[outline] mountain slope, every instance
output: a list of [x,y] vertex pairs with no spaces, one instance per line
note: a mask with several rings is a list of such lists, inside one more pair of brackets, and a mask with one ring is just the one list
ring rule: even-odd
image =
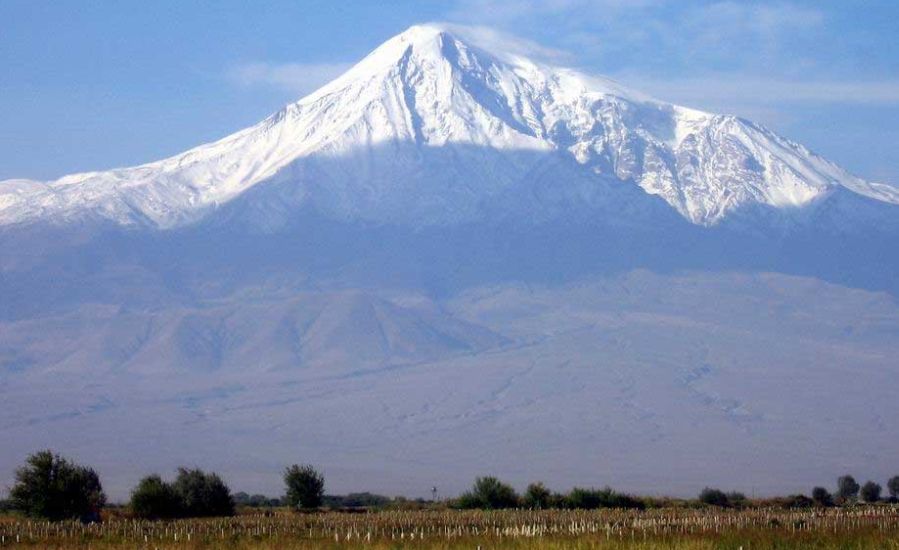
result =
[[640,196],[610,197],[609,187],[627,183],[661,198],[691,223],[712,226],[744,208],[760,205],[784,212],[817,205],[841,187],[878,202],[899,205],[899,192],[894,187],[866,183],[800,146],[744,120],[697,111],[657,101],[607,80],[533,62],[517,55],[483,49],[467,30],[430,25],[414,27],[384,43],[341,77],[254,126],[219,141],[158,162],[136,167],[68,176],[49,183],[15,180],[0,182],[0,225],[101,220],[123,225],[166,229],[193,224],[257,187],[263,188],[253,219],[264,225],[281,211],[310,207],[336,219],[416,226],[472,223],[500,211],[515,216],[508,198],[532,193],[535,175],[564,161],[566,168],[529,209],[538,218],[553,218],[558,212],[541,212],[542,205],[575,200],[589,209],[618,209],[621,202],[640,204]]
[[[562,491],[574,485],[613,485],[621,490],[691,496],[709,484],[765,494],[801,491],[850,470],[878,480],[895,474],[899,402],[895,399],[896,357],[899,352],[899,307],[892,297],[784,275],[633,274],[558,286],[511,284],[472,289],[443,304],[441,319],[390,296],[347,294],[239,297],[198,307],[145,311],[85,307],[62,315],[0,323],[0,396],[4,413],[0,428],[0,485],[11,484],[15,466],[34,449],[56,447],[97,467],[112,498],[123,499],[145,471],[171,471],[185,462],[216,469],[235,487],[274,494],[282,489],[281,467],[298,457],[327,466],[328,482],[335,493],[363,489],[425,496],[436,483],[447,496],[466,490],[474,476],[496,471],[520,488],[537,478]],[[397,357],[385,360],[384,347],[369,328],[401,326]],[[503,334],[501,346],[490,334]]]

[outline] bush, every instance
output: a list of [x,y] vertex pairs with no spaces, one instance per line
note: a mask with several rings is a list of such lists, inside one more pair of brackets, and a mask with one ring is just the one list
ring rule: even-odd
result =
[[234,502],[228,487],[217,474],[213,473],[208,474],[199,469],[193,469],[179,468],[177,477],[172,487],[181,500],[184,511],[190,517],[203,517],[226,516],[234,515]]
[[796,494],[794,495],[790,495],[785,498],[783,502],[783,507],[788,509],[805,508],[809,508],[816,504],[814,500],[802,494]]
[[534,509],[545,509],[550,507],[550,501],[552,496],[549,490],[540,482],[535,483],[531,483],[527,488],[523,498],[523,503],[526,507]]
[[28,457],[26,464],[15,472],[15,483],[10,492],[10,500],[14,508],[29,516],[42,518],[50,520],[79,519],[83,521],[99,521],[99,512],[107,500],[98,477],[92,469],[74,464],[48,450],[36,453]]
[[276,498],[270,498],[261,494],[250,495],[244,492],[238,492],[233,495],[233,498],[235,505],[259,508],[266,507],[275,507],[280,505],[280,500]]
[[498,509],[513,508],[519,506],[519,499],[514,489],[496,478],[488,476],[477,478],[471,491],[463,494],[456,500],[456,506],[465,509]]
[[645,503],[640,499],[623,493],[619,493],[607,488],[602,491],[605,497],[604,507],[612,508],[635,509],[645,509]]
[[812,499],[817,506],[828,507],[833,505],[833,497],[827,489],[823,487],[815,487],[812,491]]
[[328,507],[333,508],[380,508],[385,507],[391,503],[391,499],[386,496],[374,494],[367,492],[351,493],[345,495],[325,495],[323,498],[323,504]]
[[642,509],[645,507],[644,503],[640,500],[625,494],[618,493],[608,487],[601,489],[588,489],[575,487],[569,493],[566,498],[566,507],[574,509],[583,509],[587,510],[601,508],[619,508]]
[[887,487],[889,494],[891,498],[895,499],[899,498],[899,476],[894,476],[889,479],[887,483]]
[[157,475],[152,475],[142,479],[131,493],[130,507],[133,514],[138,517],[148,519],[168,519],[182,517],[186,512],[182,499],[171,485],[165,482]]
[[321,506],[324,492],[324,477],[310,465],[293,465],[285,470],[284,481],[287,488],[286,500],[288,505],[295,508],[308,510],[315,509]]
[[552,493],[549,498],[547,507],[550,509],[560,509],[569,507],[567,495],[559,493]]
[[860,494],[863,501],[867,503],[874,503],[879,501],[880,499],[882,489],[880,485],[872,481],[868,481],[860,488]]
[[137,517],[149,519],[167,519],[183,517],[233,516],[235,503],[228,487],[216,473],[208,474],[199,469],[179,468],[178,475],[173,483],[167,483],[156,474],[143,478],[132,492],[130,506],[132,513]]
[[842,501],[852,500],[857,497],[860,487],[852,475],[845,475],[838,478],[837,486],[838,485],[837,495]]
[[734,507],[740,508],[744,507],[748,504],[748,500],[744,493],[733,491],[729,493],[728,492],[727,497],[728,505]]
[[700,502],[709,505],[722,507],[726,507],[730,505],[728,497],[723,491],[717,489],[706,487],[700,493],[698,498]]

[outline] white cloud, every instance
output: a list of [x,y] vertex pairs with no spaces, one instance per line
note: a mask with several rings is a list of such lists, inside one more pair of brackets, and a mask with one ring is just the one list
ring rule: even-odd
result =
[[471,23],[494,25],[523,34],[551,34],[557,37],[558,43],[576,52],[581,59],[594,61],[601,59],[606,63],[663,61],[680,64],[712,64],[759,65],[775,61],[793,66],[806,61],[797,57],[792,43],[798,39],[812,41],[826,24],[824,13],[819,9],[788,2],[759,2],[668,0],[458,0],[446,14],[449,19]]
[[[610,40],[618,42],[617,48],[627,47],[667,32],[666,44],[689,56],[691,50],[716,50],[727,56],[731,49],[744,48],[753,36],[757,45],[776,50],[779,37],[807,29],[817,29],[824,23],[823,15],[817,10],[787,3],[769,4],[749,4],[726,1],[692,5],[673,20],[664,20],[657,9],[671,4],[669,0],[550,0],[544,1],[460,0],[456,10],[472,11],[483,19],[485,14],[493,14],[495,19],[516,21],[554,13],[586,29],[566,33],[567,45],[576,44],[575,53],[547,47],[514,34],[486,26],[436,23],[463,39],[492,51],[509,52],[557,63],[578,65],[591,57],[591,50],[602,49]],[[793,70],[767,74],[758,68],[735,65],[726,72],[711,72],[715,68],[702,65],[664,77],[651,77],[652,68],[639,66],[611,72],[611,76],[631,87],[664,100],[710,110],[736,111],[728,106],[759,111],[776,109],[777,105],[795,102],[827,104],[847,103],[862,104],[899,104],[899,79],[863,80],[828,78],[825,74],[813,80],[790,76],[801,72]],[[351,67],[352,63],[281,63],[255,62],[235,66],[228,73],[229,80],[243,86],[267,86],[297,94],[305,94],[332,80]],[[602,34],[590,31],[589,21],[604,17],[616,20],[634,16],[644,17],[644,26]]]
[[461,25],[441,22],[436,24],[450,32],[462,40],[489,51],[496,53],[510,53],[547,61],[570,61],[573,57],[570,53],[560,49],[550,48],[513,34],[501,31],[491,27],[472,25]]
[[589,16],[599,13],[634,11],[665,4],[667,0],[459,0],[449,14],[455,18],[468,19],[473,17],[488,19],[492,21],[505,20],[515,20],[542,15],[579,11]]
[[293,93],[302,94],[311,92],[337,77],[351,67],[352,63],[281,63],[256,62],[241,64],[233,67],[229,70],[227,75],[230,80],[242,86],[266,86]]
[[635,74],[620,74],[615,77],[633,88],[642,90],[662,100],[677,102],[701,108],[705,105],[717,106],[727,104],[755,105],[759,106],[789,103],[816,103],[899,104],[899,80],[866,81],[846,80],[810,80],[800,81],[735,74],[721,74],[692,78],[655,79],[645,78]]

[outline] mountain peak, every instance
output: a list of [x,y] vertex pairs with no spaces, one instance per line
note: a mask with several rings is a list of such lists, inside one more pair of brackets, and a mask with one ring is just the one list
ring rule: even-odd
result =
[[370,70],[395,65],[405,56],[410,48],[415,49],[418,54],[429,54],[436,57],[440,57],[440,47],[442,42],[447,39],[454,41],[457,39],[451,36],[445,27],[437,24],[423,24],[412,26],[382,43],[351,69],[349,73],[357,73],[366,69]]
[[[307,205],[335,218],[414,226],[468,223],[498,211],[519,218],[524,207],[541,220],[563,215],[561,205],[588,211],[609,207],[608,189],[625,184],[662,199],[684,217],[697,225],[715,225],[735,212],[758,207],[783,213],[814,206],[839,186],[873,200],[897,204],[899,199],[891,188],[869,184],[765,128],[728,116],[718,116],[658,101],[604,78],[532,60],[519,52],[536,47],[482,30],[443,24],[416,25],[387,40],[340,77],[255,126],[168,159],[132,168],[73,175],[46,184],[24,181],[0,182],[0,225],[45,220],[57,223],[96,218],[123,224],[167,228],[194,223],[258,186],[254,197],[265,196],[265,211],[275,208],[279,215]],[[271,212],[258,217],[269,224]]]
[[401,42],[412,44],[421,44],[431,42],[443,38],[451,36],[450,25],[432,22],[428,23],[416,24],[411,26],[404,31],[396,35],[387,41],[397,40]]

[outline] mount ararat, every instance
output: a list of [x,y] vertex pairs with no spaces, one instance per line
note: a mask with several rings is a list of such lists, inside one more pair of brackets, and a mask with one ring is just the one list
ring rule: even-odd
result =
[[185,461],[217,468],[239,489],[276,493],[281,465],[299,460],[322,463],[334,491],[353,488],[422,495],[435,483],[454,493],[478,474],[497,473],[519,484],[541,477],[552,485],[610,483],[626,490],[692,493],[708,483],[759,491],[803,490],[851,467],[870,476],[892,474],[899,406],[892,395],[899,349],[899,189],[864,181],[786,138],[747,120],[664,103],[607,79],[539,62],[487,43],[473,29],[421,24],[388,40],[338,79],[243,131],[164,160],[131,168],[71,175],[50,182],[0,181],[0,391],[4,416],[0,429],[0,473],[37,447],[58,447],[99,466],[114,494],[123,494],[143,468],[169,470]]

